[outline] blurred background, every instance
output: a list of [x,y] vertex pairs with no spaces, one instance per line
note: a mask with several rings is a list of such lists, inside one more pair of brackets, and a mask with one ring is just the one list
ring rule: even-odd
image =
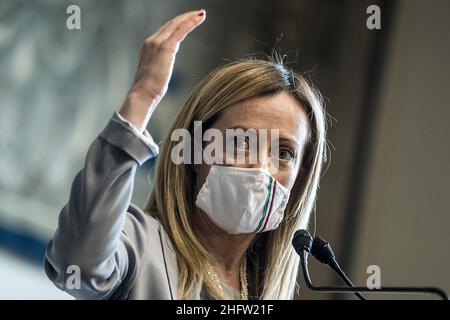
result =
[[[305,74],[319,87],[325,98],[330,119],[328,135],[330,151],[317,200],[316,233],[331,242],[341,264],[356,284],[366,285],[367,267],[374,264],[380,267],[382,285],[434,285],[450,291],[450,264],[449,245],[450,207],[449,200],[450,178],[450,103],[450,0],[421,1],[417,0],[380,1],[352,0],[203,1],[37,0],[1,0],[0,9],[0,299],[67,299],[71,298],[52,285],[43,273],[42,260],[46,245],[56,228],[58,215],[68,198],[72,179],[82,167],[87,148],[121,104],[133,79],[140,48],[144,39],[169,19],[187,10],[206,8],[207,21],[184,41],[179,52],[169,91],[148,126],[156,141],[163,139],[166,130],[197,81],[210,70],[229,60],[255,54],[270,53],[274,43],[289,56],[293,68]],[[133,200],[139,207],[144,204],[151,187],[151,163],[139,168]],[[334,274],[311,259],[310,268],[314,283],[324,285],[341,284]],[[77,4],[81,10],[81,30],[67,30],[67,6]],[[369,30],[366,25],[368,5],[378,5],[381,11],[381,30]],[[313,294],[299,279],[302,286],[298,299],[354,299],[351,295]],[[383,298],[430,298],[426,296],[388,295]]]

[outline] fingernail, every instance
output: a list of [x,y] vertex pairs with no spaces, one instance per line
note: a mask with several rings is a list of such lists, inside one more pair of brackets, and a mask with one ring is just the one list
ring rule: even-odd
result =
[[200,16],[204,16],[205,14],[205,10],[203,9],[201,9],[198,15]]

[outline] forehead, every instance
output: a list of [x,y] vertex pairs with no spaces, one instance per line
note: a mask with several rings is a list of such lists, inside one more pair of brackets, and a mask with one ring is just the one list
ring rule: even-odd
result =
[[292,140],[298,144],[303,145],[309,130],[309,121],[304,107],[294,98],[289,95],[289,93],[283,91],[275,95],[261,97],[249,99],[236,104],[225,109],[213,127],[221,130],[238,127],[250,129],[279,129],[280,137]]

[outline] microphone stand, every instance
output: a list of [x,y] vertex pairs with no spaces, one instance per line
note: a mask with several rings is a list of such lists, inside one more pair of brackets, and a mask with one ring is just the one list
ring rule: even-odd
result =
[[[367,287],[354,287],[350,280],[345,275],[338,265],[333,252],[329,243],[317,237],[314,242],[308,231],[301,229],[296,231],[292,240],[292,244],[295,250],[299,255],[305,281],[307,285],[311,290],[319,292],[336,293],[359,293],[363,292],[378,293],[385,293],[389,292],[396,293],[424,293],[437,295],[444,300],[448,300],[447,294],[441,289],[433,287],[391,287],[375,288],[371,289]],[[313,285],[309,273],[307,259],[310,252],[321,262],[328,264],[340,274],[345,279],[347,284],[352,287],[341,287],[325,286],[317,287]],[[356,295],[363,300],[366,299],[361,295]]]
[[340,287],[324,286],[318,287],[314,285],[311,280],[308,268],[307,258],[309,253],[303,249],[299,254],[302,267],[303,273],[304,278],[307,285],[311,290],[319,292],[334,293],[359,293],[363,292],[378,293],[401,293],[416,294],[420,293],[433,294],[438,296],[444,300],[448,300],[447,294],[442,290],[438,288],[432,287],[389,287],[375,288],[371,289],[367,287]]

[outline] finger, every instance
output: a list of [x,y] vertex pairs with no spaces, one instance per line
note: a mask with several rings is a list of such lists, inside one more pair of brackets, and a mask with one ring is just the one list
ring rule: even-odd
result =
[[157,36],[162,33],[166,29],[169,24],[173,23],[174,19],[172,19],[168,21],[163,25],[161,26],[151,35],[153,36]]
[[175,45],[180,42],[191,32],[202,23],[205,20],[205,16],[204,12],[201,16],[199,15],[196,16],[191,18],[185,22],[184,23],[180,23],[179,25],[165,42],[167,42],[170,44]]
[[179,31],[181,27],[181,29],[188,29],[192,32],[192,24],[194,27],[204,21],[205,17],[205,10],[200,10],[198,11],[190,12],[189,14],[180,16],[179,19],[174,20],[173,23],[167,26],[157,39],[159,41],[163,41],[167,40],[172,37],[174,33]]
[[152,37],[157,39],[159,41],[163,41],[167,39],[177,27],[179,24],[186,20],[199,14],[203,10],[195,10],[197,11],[192,11],[179,15],[174,18],[170,20],[156,31],[157,32],[153,33]]

